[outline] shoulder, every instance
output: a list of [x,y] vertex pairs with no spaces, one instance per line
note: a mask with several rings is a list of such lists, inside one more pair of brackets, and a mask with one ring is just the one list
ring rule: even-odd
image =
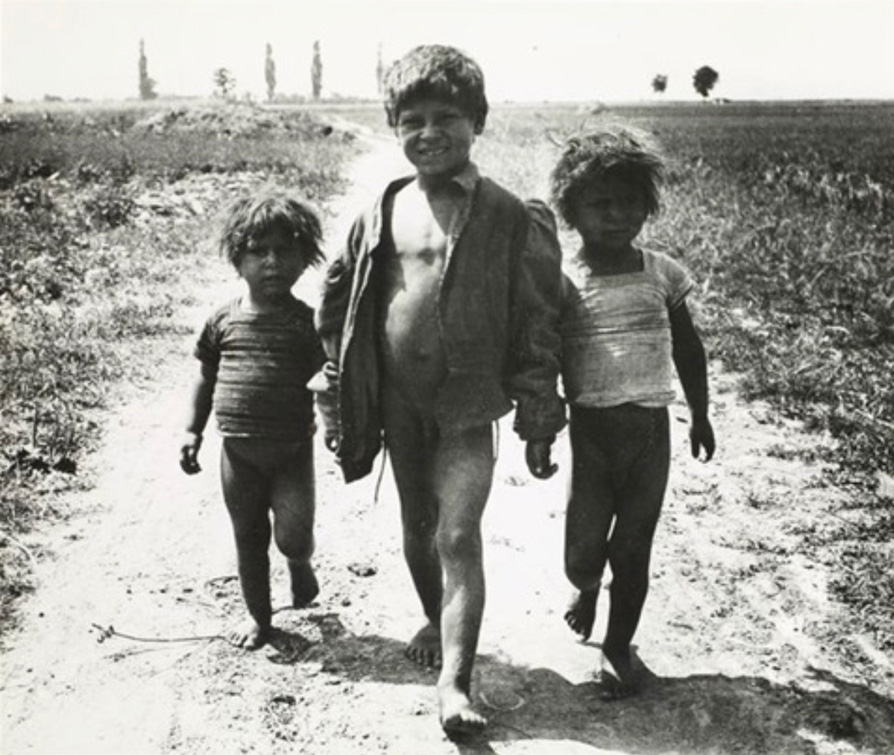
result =
[[290,316],[300,321],[313,323],[315,313],[313,308],[304,301],[293,296],[289,305],[289,312]]
[[564,256],[562,262],[562,270],[564,275],[571,280],[576,282],[584,280],[592,276],[592,272],[590,267],[583,258],[580,252],[570,255]]
[[644,269],[647,273],[651,272],[665,291],[671,306],[675,306],[694,289],[694,282],[688,270],[678,261],[663,253],[652,251],[643,250]]
[[382,224],[386,215],[390,212],[390,208],[393,204],[395,195],[414,180],[414,176],[402,176],[391,181],[370,201],[356,215],[352,224],[349,236],[349,243],[356,245],[364,239],[368,242],[374,242],[381,231]]
[[688,275],[688,271],[684,265],[677,260],[662,252],[652,250],[642,249],[644,268],[653,270],[659,274],[673,276]]
[[234,298],[216,307],[207,318],[205,324],[205,328],[219,329],[232,319],[234,309],[238,311],[239,303],[239,298]]
[[525,213],[525,204],[521,198],[494,180],[488,177],[482,176],[479,181],[478,186],[478,194],[481,200],[494,205],[505,207],[521,214]]

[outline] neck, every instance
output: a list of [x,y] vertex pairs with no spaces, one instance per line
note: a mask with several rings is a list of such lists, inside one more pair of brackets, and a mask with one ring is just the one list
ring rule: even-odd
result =
[[259,297],[255,295],[249,290],[242,299],[242,307],[245,311],[257,313],[269,313],[281,309],[289,300],[291,294],[284,294],[281,296],[271,298],[263,296]]
[[585,245],[583,249],[583,255],[592,269],[596,272],[605,273],[618,273],[637,272],[641,270],[641,256],[638,250],[630,244],[623,248]]
[[446,188],[450,187],[454,178],[465,170],[468,165],[468,162],[453,170],[443,173],[433,175],[421,174],[417,174],[416,180],[420,190],[426,193],[434,193],[443,191]]

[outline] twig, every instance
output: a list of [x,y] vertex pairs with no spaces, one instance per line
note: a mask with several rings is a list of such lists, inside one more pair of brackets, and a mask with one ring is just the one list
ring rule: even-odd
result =
[[215,635],[193,636],[166,638],[150,637],[142,637],[119,632],[111,625],[104,627],[92,622],[91,626],[100,632],[97,642],[101,643],[113,637],[118,637],[138,642],[155,643],[167,643],[199,641],[222,640],[235,647],[237,645],[223,635]]

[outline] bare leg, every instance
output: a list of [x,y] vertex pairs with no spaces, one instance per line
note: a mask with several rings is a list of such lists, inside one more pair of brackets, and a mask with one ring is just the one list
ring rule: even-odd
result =
[[441,622],[443,661],[438,687],[441,725],[449,736],[460,736],[482,730],[487,720],[474,710],[471,701],[471,682],[485,599],[485,584],[482,560],[481,519],[491,488],[493,476],[493,441],[490,425],[443,438],[437,453],[433,476],[440,506],[437,534],[437,545],[445,575]]
[[408,643],[405,652],[409,658],[425,667],[440,667],[442,659],[440,622],[443,591],[443,577],[440,559],[435,544],[438,504],[431,486],[431,464],[437,439],[414,410],[386,391],[384,406],[386,440],[400,500],[403,535],[404,555],[427,621]]
[[274,516],[274,538],[280,552],[286,556],[289,570],[292,606],[296,608],[307,607],[317,596],[320,590],[311,562],[314,547],[315,489],[313,447],[310,441],[293,446],[277,468],[271,484],[271,505]]
[[609,541],[609,560],[612,569],[611,604],[608,626],[602,649],[602,681],[609,697],[622,697],[635,693],[636,686],[632,671],[630,646],[638,626],[648,591],[651,548],[664,497],[669,468],[669,445],[667,413],[656,412],[651,415],[648,428],[636,428],[648,440],[642,450],[630,464],[625,484],[618,493],[619,503],[617,521]]
[[595,623],[597,599],[608,554],[607,539],[614,516],[615,498],[612,488],[609,461],[593,437],[593,431],[600,428],[590,412],[575,410],[571,416],[570,438],[573,457],[570,490],[566,516],[565,571],[569,579],[578,590],[572,598],[564,617],[569,627],[585,641],[590,637]]
[[271,535],[271,529],[268,513],[268,485],[263,474],[238,453],[239,445],[225,439],[221,456],[221,472],[223,495],[232,523],[236,543],[239,580],[249,619],[228,632],[228,638],[234,645],[248,649],[255,649],[263,645],[269,637],[271,626],[271,614],[268,549]]

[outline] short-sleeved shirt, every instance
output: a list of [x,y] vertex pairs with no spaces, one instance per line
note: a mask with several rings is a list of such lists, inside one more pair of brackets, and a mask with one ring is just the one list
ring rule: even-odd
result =
[[669,313],[683,302],[694,286],[693,281],[683,266],[664,254],[643,250],[643,269],[638,272],[604,276],[594,275],[581,255],[566,265],[565,292],[561,324],[562,342],[562,379],[567,399],[572,405],[586,407],[608,407],[628,403],[651,407],[667,406],[674,400],[672,342]]
[[313,309],[293,297],[285,308],[271,313],[246,312],[237,298],[215,311],[205,324],[195,348],[195,355],[202,363],[218,368],[213,404],[219,431],[224,437],[255,437],[291,441],[307,438],[314,433],[313,395],[305,385],[322,366],[325,356],[313,322]]

